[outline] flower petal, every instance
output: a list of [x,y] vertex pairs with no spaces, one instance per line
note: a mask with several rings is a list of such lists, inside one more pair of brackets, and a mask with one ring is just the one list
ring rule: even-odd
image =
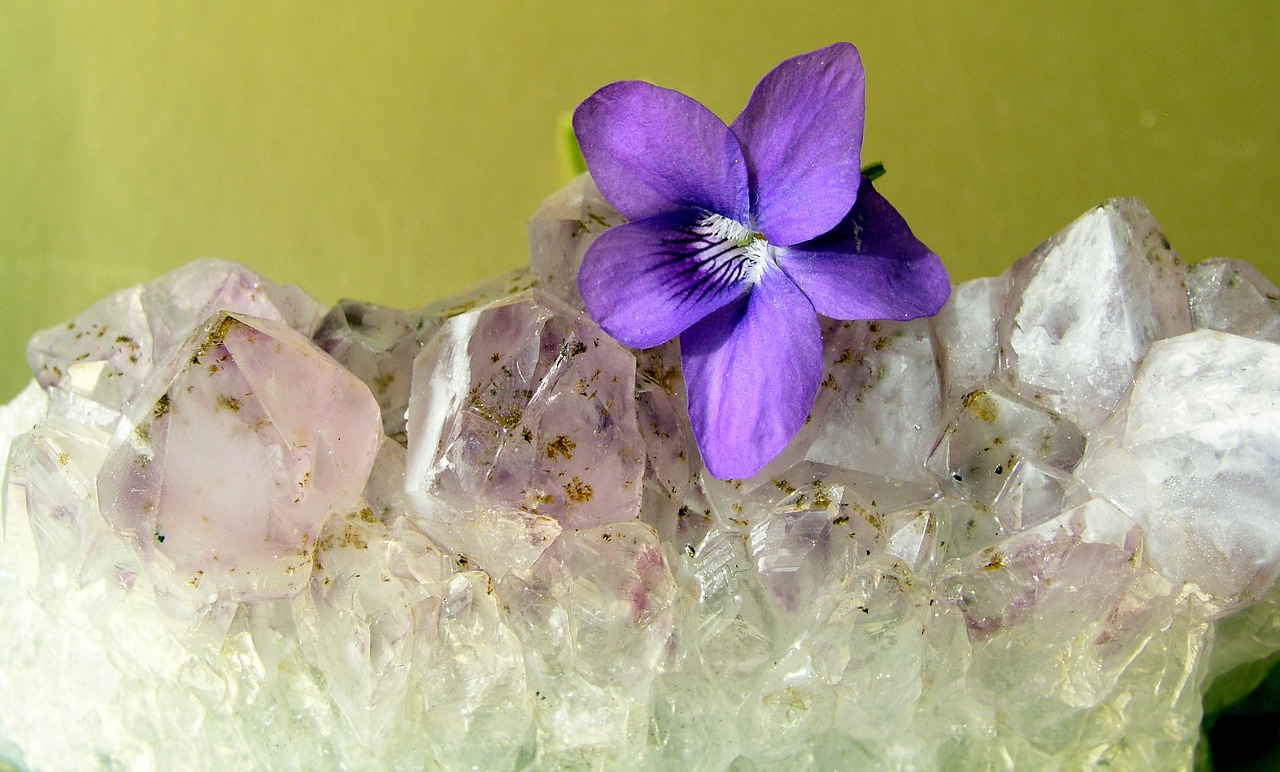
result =
[[588,313],[605,331],[624,344],[636,348],[647,348],[669,341],[691,325],[742,296],[749,286],[743,280],[745,250],[734,243],[710,236],[698,224],[706,213],[686,209],[625,223],[605,231],[589,246],[578,274],[579,289]]
[[863,68],[857,49],[849,43],[839,43],[782,62],[763,78],[731,128],[740,141],[748,162],[756,226],[773,245],[791,245],[819,236],[834,227],[852,208],[858,188],[865,107],[865,84]]
[[765,273],[742,302],[729,305],[688,329],[681,337],[682,365],[688,390],[689,414],[694,435],[708,472],[720,479],[750,477],[779,454],[804,423],[817,393],[822,369],[822,341],[817,315],[803,293],[777,269]]
[[869,319],[905,320],[936,314],[950,294],[950,280],[941,260],[915,237],[903,218],[873,187],[870,181],[863,177],[854,209],[834,230],[817,239],[793,247],[775,249],[775,257],[782,268],[804,292],[820,314],[840,320]]
[[749,215],[746,165],[737,141],[724,122],[697,101],[681,93],[638,81],[623,81],[604,86],[577,107],[573,120],[574,130],[591,175],[604,198],[630,221],[681,208],[702,208],[745,224]]

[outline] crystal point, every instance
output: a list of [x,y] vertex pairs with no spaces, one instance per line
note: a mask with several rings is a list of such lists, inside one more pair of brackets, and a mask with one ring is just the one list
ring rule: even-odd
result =
[[587,249],[603,231],[626,220],[603,199],[589,175],[584,173],[548,198],[530,221],[528,227],[531,268],[543,288],[561,298],[576,308],[583,308],[577,285],[578,268]]
[[269,284],[243,266],[216,260],[201,260],[142,285],[118,292],[63,324],[35,334],[27,346],[27,359],[38,382],[50,392],[58,403],[82,404],[77,413],[94,410],[101,423],[112,425],[150,378],[198,326],[218,310],[239,312],[283,322],[308,335],[315,328],[322,310],[313,300],[294,288]]
[[345,300],[328,311],[233,264],[204,261],[118,295],[32,340],[36,384],[0,412],[0,447],[6,454],[0,570],[0,768],[12,757],[33,768],[689,769],[820,768],[1190,768],[1200,731],[1201,699],[1241,688],[1218,675],[1256,670],[1280,651],[1280,360],[1273,286],[1244,263],[1215,259],[1184,270],[1141,204],[1122,199],[1094,208],[1000,276],[959,285],[936,318],[908,322],[823,320],[822,384],[807,421],[780,456],[749,480],[718,480],[706,473],[691,435],[678,340],[643,352],[621,347],[584,314],[574,279],[587,244],[620,219],[583,176],[549,199],[529,223],[532,266],[410,312]]
[[1188,271],[1187,282],[1194,329],[1209,329],[1280,343],[1280,290],[1254,267],[1242,261],[1222,258],[1211,258],[1195,265]]
[[291,596],[308,583],[312,548],[327,516],[357,507],[381,437],[380,414],[367,387],[296,331],[279,322],[226,312],[214,316],[182,348],[175,373],[159,380],[164,390],[152,399],[142,401],[116,436],[97,480],[103,515],[140,553],[203,596],[246,601]]
[[1132,380],[1134,369],[1153,341],[1191,331],[1190,316],[1185,284],[1185,267],[1169,246],[1152,215],[1139,201],[1117,198],[1090,211],[1011,267],[1007,311],[998,333],[1005,362],[1004,377],[1023,396],[1058,411],[1084,429],[1092,429],[1109,413]]

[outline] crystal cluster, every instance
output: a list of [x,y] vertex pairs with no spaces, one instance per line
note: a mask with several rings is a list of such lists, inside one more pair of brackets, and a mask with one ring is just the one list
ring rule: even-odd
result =
[[238,266],[208,260],[116,295],[30,342],[35,384],[0,412],[0,448],[8,448],[0,571],[0,765],[36,768],[683,768],[1173,768],[1190,766],[1199,734],[1202,693],[1217,676],[1280,651],[1280,301],[1276,288],[1246,264],[1217,258],[1186,269],[1138,201],[1110,201],[1087,213],[998,277],[962,284],[938,317],[910,322],[825,322],[825,380],[808,422],[785,452],[754,479],[722,481],[705,474],[690,435],[676,343],[643,352],[620,347],[585,316],[572,277],[589,241],[620,220],[583,177],[549,199],[530,224],[532,269],[496,279],[470,295],[407,313],[346,300],[327,312],[296,289],[274,286]]

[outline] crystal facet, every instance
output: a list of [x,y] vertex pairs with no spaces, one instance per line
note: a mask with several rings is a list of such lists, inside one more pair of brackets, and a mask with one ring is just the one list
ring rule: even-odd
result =
[[377,406],[366,386],[289,326],[268,320],[223,312],[212,317],[181,349],[177,370],[158,379],[162,393],[145,401],[116,435],[96,480],[102,515],[141,555],[170,571],[201,596],[226,601],[249,601],[291,596],[309,582],[313,546],[328,516],[357,508],[382,435]]
[[1188,272],[1187,283],[1194,329],[1208,329],[1276,342],[1280,342],[1280,290],[1246,262],[1222,258],[1211,258],[1192,267]]
[[1192,585],[1214,606],[1225,611],[1255,599],[1271,588],[1280,574],[1280,530],[1277,526],[1275,501],[1280,500],[1280,362],[1280,345],[1211,331],[1200,331],[1158,342],[1141,365],[1127,399],[1095,435],[1078,475],[1091,489],[1113,500],[1143,526],[1152,563],[1171,581]]
[[528,567],[564,529],[587,528],[639,517],[645,449],[635,419],[635,357],[607,336],[586,317],[559,302],[536,293],[524,293],[505,303],[449,318],[416,360],[413,378],[424,387],[412,394],[409,407],[409,447],[406,488],[410,504],[429,536],[499,577],[512,567]]
[[1202,709],[1248,690],[1237,677],[1280,653],[1280,343],[1275,288],[1246,264],[1216,259],[1184,270],[1140,203],[1116,200],[1091,211],[1000,276],[960,285],[937,318],[904,323],[823,321],[823,382],[806,423],[780,456],[749,480],[718,480],[706,473],[691,434],[678,342],[631,352],[585,317],[573,279],[587,243],[618,220],[584,176],[550,199],[530,223],[532,267],[408,313],[346,300],[324,314],[313,301],[229,264],[205,261],[120,294],[32,340],[34,384],[0,412],[0,448],[6,455],[0,570],[0,768],[690,768],[1189,768]]
[[27,347],[27,358],[35,377],[61,407],[56,408],[89,422],[112,425],[144,386],[155,368],[160,367],[198,326],[219,310],[238,312],[283,322],[309,336],[324,309],[294,287],[269,284],[244,267],[221,261],[201,260],[140,286],[117,292],[64,324],[34,335]]
[[1109,413],[1132,380],[1134,369],[1153,341],[1190,331],[1190,315],[1184,278],[1185,268],[1171,249],[1148,210],[1139,202],[1127,199],[1110,201],[1089,212],[1020,261],[1009,271],[1011,286],[999,334],[1006,378],[1021,395],[1058,411],[1085,430],[1091,430]]
[[528,224],[530,251],[530,268],[544,288],[567,301],[576,308],[583,308],[577,285],[577,272],[587,248],[606,229],[625,222],[624,218],[603,199],[589,175],[584,173],[547,199]]

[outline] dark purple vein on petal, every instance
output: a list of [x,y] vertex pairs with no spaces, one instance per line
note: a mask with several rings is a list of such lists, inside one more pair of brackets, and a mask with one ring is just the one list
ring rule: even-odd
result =
[[674,291],[673,296],[680,304],[692,300],[701,301],[712,295],[743,283],[750,260],[745,247],[729,240],[713,240],[695,232],[685,234],[678,238],[669,237],[661,239],[659,243],[671,256],[657,264],[655,268],[661,269],[688,262],[694,263],[694,270],[700,274],[697,281],[682,281],[680,275],[669,275],[663,284]]

